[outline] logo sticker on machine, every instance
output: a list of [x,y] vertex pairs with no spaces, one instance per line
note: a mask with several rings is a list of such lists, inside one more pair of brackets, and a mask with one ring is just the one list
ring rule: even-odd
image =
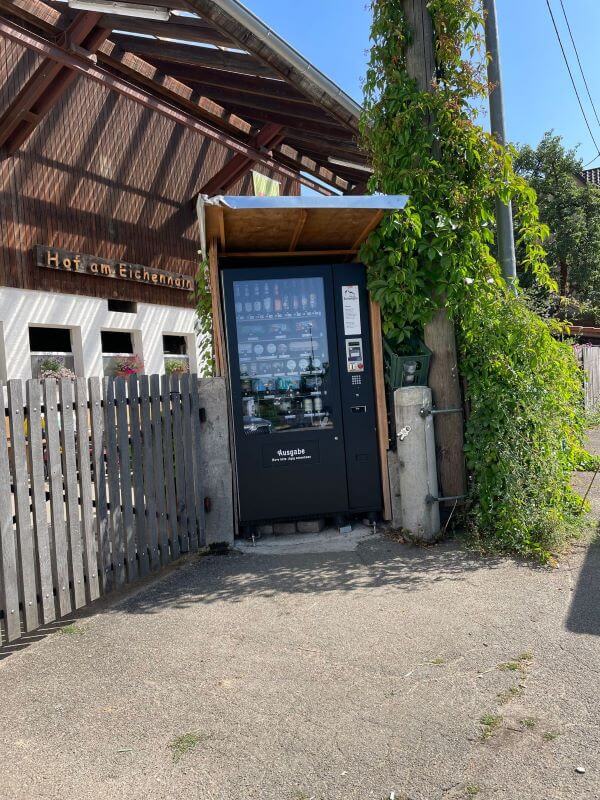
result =
[[267,467],[272,466],[309,463],[319,463],[320,459],[319,445],[318,442],[314,441],[305,441],[300,444],[286,445],[287,444],[275,445],[264,445],[262,451],[263,461],[263,465]]
[[346,285],[342,287],[342,300],[344,327],[344,332],[345,336],[355,336],[361,334],[360,304],[359,285]]

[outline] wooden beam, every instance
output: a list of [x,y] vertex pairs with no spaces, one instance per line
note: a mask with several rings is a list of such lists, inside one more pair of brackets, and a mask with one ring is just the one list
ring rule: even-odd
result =
[[[160,59],[153,58],[153,63],[160,67],[164,72],[190,83],[204,87],[218,87],[228,89],[232,87],[232,75],[226,71],[203,66],[185,66]],[[263,97],[280,98],[292,102],[306,103],[307,99],[283,80],[244,75],[237,73],[235,77],[235,87],[241,94],[258,95]]]
[[0,35],[60,64],[65,65],[96,82],[185,127],[190,129],[203,136],[218,142],[238,153],[251,156],[268,168],[292,180],[297,180],[315,190],[322,192],[322,187],[291,170],[276,160],[257,151],[246,143],[212,127],[203,121],[165,103],[147,92],[128,83],[91,63],[88,59],[74,52],[69,52],[15,25],[6,19],[0,18]]
[[296,130],[307,131],[317,135],[329,133],[333,137],[345,135],[343,129],[336,126],[334,121],[328,121],[325,116],[322,121],[318,119],[304,119],[276,109],[265,110],[256,105],[251,108],[235,102],[228,102],[227,107],[230,112],[243,117],[252,122],[257,124],[269,122],[275,122],[288,127],[292,131]]
[[[252,133],[252,125],[246,120],[233,114],[207,98],[198,96],[194,89],[172,77],[166,75],[157,67],[132,53],[125,52],[109,39],[98,49],[98,60],[113,71],[123,75],[138,86],[146,87],[152,94],[167,99],[199,119],[207,121],[218,130],[246,144]],[[50,37],[60,36],[62,30],[61,25],[66,22],[66,15],[59,13],[40,0],[0,0],[0,8],[10,7],[12,13],[27,21],[36,20],[36,25]],[[333,182],[327,176],[335,173],[321,170],[309,159],[299,158],[295,148],[287,149],[282,158],[277,154],[277,160],[290,169],[303,171],[326,183]],[[300,182],[320,193],[327,194],[331,192],[309,179],[299,176]],[[348,191],[352,187],[345,181],[340,179],[331,184],[341,191]],[[327,132],[321,130],[318,135],[322,140],[331,138]],[[274,84],[279,81],[265,81]]]
[[387,521],[392,520],[392,508],[388,466],[389,430],[387,411],[384,370],[382,328],[380,306],[371,299],[369,308],[371,325],[372,349],[375,396],[376,407],[377,433],[383,495],[383,518]]
[[168,22],[156,21],[113,14],[103,14],[100,20],[100,26],[110,29],[160,37],[228,47],[235,46],[233,42],[213,27],[196,18],[189,18],[172,14]]
[[375,213],[373,217],[360,233],[352,246],[354,249],[358,250],[360,246],[374,229],[379,225],[384,215],[383,210],[380,210]]
[[40,0],[0,0],[0,9],[13,16],[27,22],[39,30],[45,33],[52,33],[56,30],[55,25],[58,25],[58,29],[62,30],[67,28],[70,20],[69,8],[65,4],[61,4],[61,10],[56,10],[45,3],[40,2]]
[[[98,50],[98,60],[129,79],[178,104],[183,106],[194,114],[237,136],[249,137],[253,129],[249,123],[237,117],[209,99],[199,96],[195,90],[179,81],[166,76],[155,66],[131,53],[125,52],[108,39]],[[40,0],[0,0],[0,7],[21,19],[34,24],[54,41],[65,33],[61,24],[67,19],[67,15],[54,10]]]
[[212,239],[209,243],[208,253],[209,261],[209,274],[212,315],[214,356],[215,360],[215,376],[219,377],[227,375],[227,363],[224,332],[224,326],[220,294],[218,255],[218,247],[216,239]]
[[[346,135],[342,136],[338,134],[332,136],[326,133],[322,135],[315,135],[301,131],[295,131],[288,137],[291,145],[302,151],[312,149],[321,150],[327,155],[333,155],[339,153],[344,153],[352,158],[363,153],[357,141]],[[340,155],[340,157],[345,157],[345,155]]]
[[304,209],[299,209],[298,220],[294,230],[290,244],[289,251],[291,252],[295,251],[305,225],[308,215],[307,211]]
[[351,188],[351,184],[327,169],[322,167],[312,160],[285,143],[283,143],[280,147],[276,149],[275,154],[278,160],[292,168],[305,172],[311,175],[343,192],[348,192]]
[[345,129],[358,132],[359,122],[358,117],[340,103],[333,94],[326,94],[311,78],[310,71],[302,70],[292,65],[273,48],[264,42],[231,16],[212,0],[186,0],[189,7],[206,21],[211,23],[223,33],[236,42],[239,47],[250,53],[277,75],[281,77],[305,96],[331,113]]
[[[286,137],[286,142],[291,146],[300,151],[306,156],[332,170],[337,170],[339,165],[333,164],[329,161],[329,157],[337,158],[355,162],[366,167],[370,167],[369,161],[367,157],[363,152],[359,150],[357,144],[353,148],[322,140],[317,143],[311,141],[307,138],[300,142],[294,132],[294,136]],[[368,177],[369,173],[362,170],[359,170],[363,175]]]
[[[49,59],[45,59],[30,78],[0,119],[0,145],[6,154],[12,155],[27,139],[39,123],[77,77],[76,72]],[[96,52],[109,35],[110,31],[96,27],[100,18],[99,13],[85,12],[76,15],[66,31],[62,35],[64,44],[70,48],[81,47],[90,54]]]
[[274,73],[270,69],[259,62],[252,56],[245,53],[228,52],[218,49],[136,37],[123,34],[113,34],[110,39],[124,50],[150,59],[157,58],[187,65],[205,65],[243,74],[269,76],[273,77]]
[[288,250],[286,251],[254,251],[232,252],[221,252],[221,258],[247,258],[288,257],[337,256],[355,256],[358,251],[351,249],[343,249],[329,250],[297,250],[292,253]]
[[[199,194],[204,194],[212,196],[223,192],[235,183],[256,163],[257,159],[252,156],[237,154],[220,169],[200,190]],[[280,143],[283,137],[281,125],[269,124],[264,126],[252,139],[250,144],[257,152],[268,151]]]
[[217,212],[219,228],[219,240],[222,251],[226,248],[225,218],[224,210],[222,206],[217,206]]
[[236,136],[250,137],[253,127],[249,122],[233,114],[207,97],[199,96],[195,90],[177,80],[164,75],[159,69],[132,53],[123,51],[111,42],[107,43],[110,52],[102,51],[98,55],[102,63],[122,74],[156,94],[176,103],[195,115]]
[[[289,101],[279,98],[264,97],[257,94],[246,94],[238,91],[236,79],[230,75],[230,84],[229,88],[201,86],[204,94],[225,107],[232,105],[239,109],[246,108],[245,114],[252,115],[252,111],[259,109],[269,113],[283,113],[292,118],[303,120],[310,120],[335,126],[336,122],[321,109],[313,104],[306,102]],[[187,80],[191,85],[195,85],[194,78],[190,76]]]

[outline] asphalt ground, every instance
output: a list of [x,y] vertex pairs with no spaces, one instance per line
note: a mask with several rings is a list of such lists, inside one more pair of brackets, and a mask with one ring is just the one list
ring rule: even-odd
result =
[[[359,537],[352,549],[340,537],[340,548],[306,547],[195,558],[141,589],[0,661],[0,799],[5,800],[168,800],[192,799],[329,800],[406,799],[551,800],[600,798],[600,544],[580,544],[555,568],[534,567],[513,560],[482,558],[455,541],[420,549],[377,535]],[[600,476],[590,495],[600,517]],[[583,488],[592,476],[580,475],[575,481]]]

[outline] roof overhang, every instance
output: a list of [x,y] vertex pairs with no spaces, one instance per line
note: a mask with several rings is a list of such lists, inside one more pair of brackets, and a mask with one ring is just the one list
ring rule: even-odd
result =
[[81,73],[144,104],[152,104],[163,114],[177,115],[188,128],[203,125],[209,137],[221,142],[239,157],[195,191],[211,194],[226,193],[255,164],[288,179],[298,180],[316,192],[351,194],[365,192],[370,170],[369,155],[361,148],[359,132],[360,106],[237,0],[156,0],[151,4],[163,10],[159,20],[134,15],[140,1],[89,3],[97,11],[83,11],[70,7],[67,0],[0,0],[0,34],[34,51],[43,58],[33,76],[6,110],[0,107],[0,150],[13,155],[74,79]]
[[202,253],[206,256],[206,243],[217,239],[221,257],[285,256],[296,257],[301,256],[330,255],[354,257],[362,244],[379,223],[386,211],[403,209],[408,201],[408,195],[257,197],[233,196],[202,197],[198,199],[197,209],[200,228]]

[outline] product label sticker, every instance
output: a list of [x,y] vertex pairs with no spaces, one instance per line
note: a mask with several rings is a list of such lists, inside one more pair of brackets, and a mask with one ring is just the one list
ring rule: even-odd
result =
[[359,289],[358,285],[344,285],[342,289],[343,315],[345,336],[353,336],[361,334],[360,302]]

